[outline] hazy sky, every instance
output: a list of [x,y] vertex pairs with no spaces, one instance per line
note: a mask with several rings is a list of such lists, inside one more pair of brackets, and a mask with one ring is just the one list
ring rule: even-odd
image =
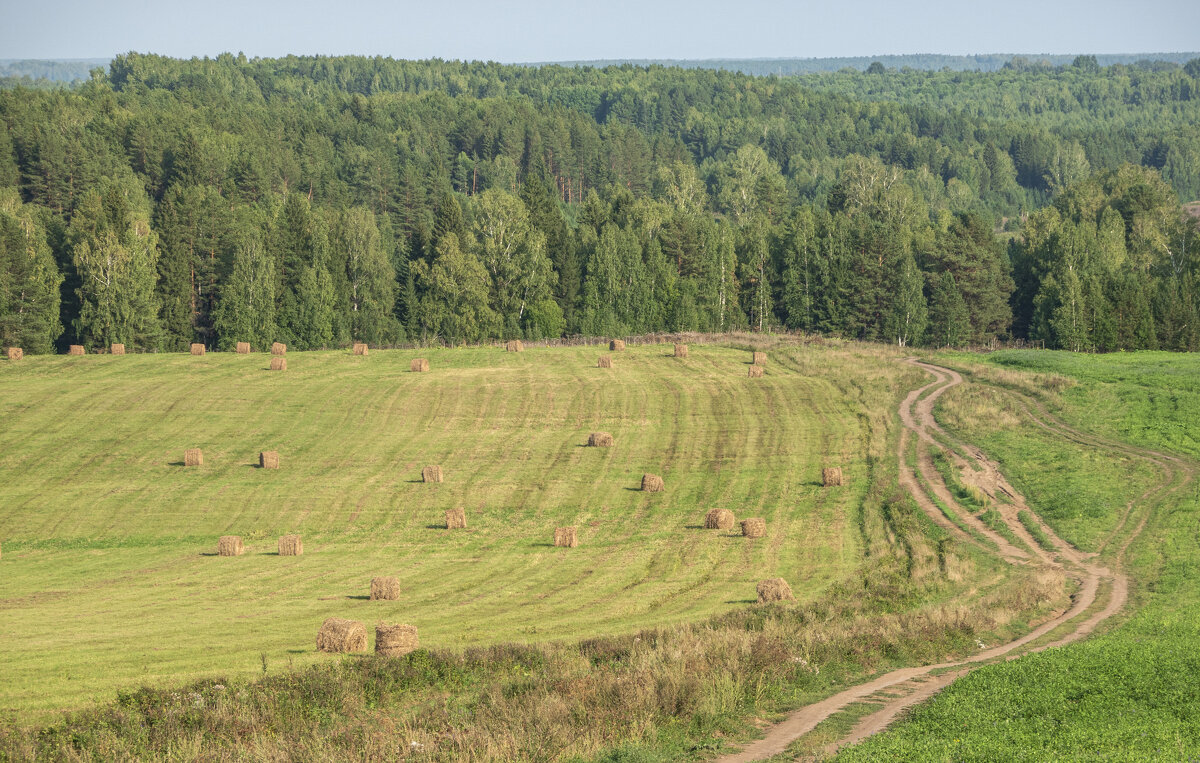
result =
[[833,0],[785,2],[764,0],[633,1],[629,0],[465,0],[441,2],[402,0],[187,0],[0,0],[0,58],[100,58],[131,50],[185,57],[242,51],[251,56],[298,54],[378,54],[401,58],[483,59],[510,62],[612,58],[815,57],[916,53],[1096,53],[1193,51],[1200,48],[1200,0],[992,0],[986,4],[964,0]]

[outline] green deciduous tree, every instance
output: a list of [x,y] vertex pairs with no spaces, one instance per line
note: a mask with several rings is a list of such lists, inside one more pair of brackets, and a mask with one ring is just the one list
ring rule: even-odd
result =
[[155,293],[157,277],[157,237],[150,227],[145,200],[140,190],[115,182],[109,182],[104,192],[92,191],[85,196],[72,222],[73,260],[80,279],[79,289],[80,313],[75,323],[75,334],[86,347],[106,347],[112,343],[124,343],[128,348],[157,349],[161,340],[161,329],[158,318],[159,308]]
[[394,341],[398,333],[398,326],[394,315],[396,278],[390,262],[383,249],[380,233],[372,211],[362,208],[352,208],[339,214],[332,231],[331,247],[333,254],[345,261],[346,281],[350,334],[355,340],[376,344]]

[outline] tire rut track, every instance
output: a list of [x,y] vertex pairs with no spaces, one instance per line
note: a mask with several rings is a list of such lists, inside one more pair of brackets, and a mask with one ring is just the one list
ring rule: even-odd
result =
[[[979,664],[1002,658],[1011,659],[1082,639],[1123,608],[1129,596],[1129,580],[1121,570],[1124,553],[1145,527],[1154,508],[1195,479],[1195,468],[1180,458],[1084,434],[1054,419],[1035,402],[1040,417],[1027,407],[1029,418],[1043,428],[1072,441],[1134,455],[1154,463],[1164,471],[1159,485],[1130,502],[1118,528],[1109,538],[1115,538],[1137,506],[1154,497],[1141,512],[1140,520],[1113,556],[1111,569],[1095,562],[1096,555],[1084,553],[1054,534],[978,448],[967,447],[982,469],[983,477],[1011,500],[1011,509],[1000,513],[1003,520],[1023,541],[1029,534],[1016,518],[1017,510],[1029,510],[1058,548],[1050,553],[1032,542],[1033,560],[1000,537],[999,554],[1013,564],[1037,563],[1064,567],[1080,584],[1068,609],[1023,636],[964,659],[895,670],[792,712],[785,720],[767,730],[765,737],[718,759],[719,763],[740,763],[768,758],[786,752],[787,746],[854,702],[865,701],[886,690],[910,689],[904,696],[884,696],[881,707],[858,721],[851,731],[824,749],[828,754],[885,729],[904,710],[932,696]],[[909,358],[905,361],[925,370],[935,379],[908,393],[899,409],[902,426],[898,447],[900,482],[930,519],[960,540],[983,546],[947,518],[920,485],[905,460],[910,432],[918,438],[918,468],[935,494],[946,488],[935,468],[929,473],[919,467],[927,458],[932,468],[929,447],[952,453],[931,432],[952,440],[935,422],[932,411],[938,397],[963,381],[958,372]],[[1017,652],[1021,648],[1070,624],[1088,612],[1092,613],[1058,639]],[[1111,586],[1103,606],[1094,610],[1103,583]],[[951,500],[947,505],[966,516],[971,515]],[[953,453],[952,461],[966,465],[961,457]]]

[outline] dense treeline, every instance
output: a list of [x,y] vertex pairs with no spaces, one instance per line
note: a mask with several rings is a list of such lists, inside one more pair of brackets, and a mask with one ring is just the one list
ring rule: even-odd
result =
[[[178,60],[129,53],[74,91],[0,91],[0,323],[0,340],[38,353],[73,342],[100,349],[115,341],[143,349],[179,349],[196,340],[222,349],[237,341],[311,348],[365,341],[377,344],[654,331],[794,328],[910,344],[959,344],[1017,335],[1082,349],[1195,346],[1195,240],[1180,217],[1174,193],[1140,155],[1087,153],[1078,136],[1107,134],[1100,107],[1084,113],[1068,135],[1031,119],[996,120],[937,107],[861,101],[788,82],[717,71],[624,67],[601,70],[340,58]],[[1029,234],[1009,252],[993,232],[994,214],[1027,215],[1054,197],[1054,206],[1029,218]],[[1196,78],[1176,70],[1163,76],[1192,77],[1186,100],[1156,89],[1146,111],[1200,109]],[[1192,134],[1169,120],[1141,128],[1142,139],[1186,146]],[[1091,317],[1067,331],[1063,310],[1083,304]],[[1129,308],[1137,317],[1108,326],[1098,313]],[[1185,151],[1172,182],[1198,173]],[[1079,253],[1103,240],[1104,257]]]

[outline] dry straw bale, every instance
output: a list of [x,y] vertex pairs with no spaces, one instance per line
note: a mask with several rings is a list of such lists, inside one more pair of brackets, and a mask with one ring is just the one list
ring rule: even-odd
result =
[[645,492],[660,492],[664,490],[664,484],[662,478],[657,475],[647,473],[643,475],[641,483],[641,490]]
[[684,344],[674,344],[674,357],[679,358],[688,358],[688,346]]
[[243,554],[244,548],[242,540],[240,536],[233,536],[220,536],[218,544],[218,556],[239,556]]
[[415,626],[400,624],[391,625],[381,622],[376,625],[375,655],[393,657],[402,656],[411,652],[419,647],[418,632]]
[[611,356],[600,356],[598,360],[597,367],[600,368],[613,368],[612,360]]
[[467,525],[465,513],[465,509],[460,508],[445,510],[445,521],[447,529],[466,529]]
[[610,447],[614,445],[614,438],[610,433],[604,432],[594,432],[589,435],[587,445],[590,447]]
[[270,364],[270,370],[275,371],[287,371],[287,360],[283,357],[272,357]]
[[273,342],[271,349],[271,355],[285,355],[287,351],[287,345],[279,342]]
[[278,556],[295,556],[303,554],[303,543],[300,535],[294,534],[290,534],[281,536],[278,541]]
[[278,469],[280,466],[280,461],[278,451],[264,451],[260,453],[260,460],[259,467],[265,469]]
[[554,537],[554,546],[561,547],[574,548],[578,546],[578,541],[576,529],[573,525],[568,527],[559,527],[555,528]]
[[609,346],[610,351],[625,351],[625,344],[624,340],[614,339],[610,341]]
[[368,635],[365,627],[361,622],[340,618],[332,617],[325,620],[317,634],[316,645],[319,651],[332,653],[359,652],[367,651],[368,645]]
[[434,482],[439,483],[443,482],[443,474],[441,466],[427,466],[422,469],[421,475],[423,482],[429,483]]
[[823,485],[827,487],[834,486],[842,486],[845,484],[843,474],[841,468],[822,468],[822,479]]
[[764,374],[764,367],[757,365],[750,365],[748,371],[748,378],[762,378]]
[[363,343],[353,343],[353,354],[357,356],[365,356],[369,355],[369,349],[367,344]]
[[523,352],[525,348],[522,341],[518,340],[511,340],[506,343],[506,352]]
[[81,356],[85,354],[85,348],[81,345],[69,345],[68,355],[77,356]]
[[780,601],[794,601],[795,598],[789,584],[782,578],[761,580],[757,585],[758,604]]
[[9,361],[21,360],[23,357],[23,349],[19,347],[9,347],[7,350],[7,357]]
[[188,467],[203,465],[203,459],[202,450],[198,448],[189,448],[185,450],[184,465]]
[[398,578],[394,577],[384,576],[382,577],[372,577],[370,585],[370,600],[396,600],[400,598],[400,584]]
[[749,518],[741,522],[742,533],[744,537],[751,538],[759,538],[764,537],[766,524],[764,518]]
[[766,352],[754,351],[752,354],[752,364],[755,365],[764,366],[767,360]]
[[123,343],[113,343],[110,347],[110,353],[113,355],[126,355],[125,346]]
[[192,343],[190,346],[190,354],[196,356],[200,356],[205,355],[206,348],[204,344],[198,343]]
[[428,372],[430,367],[427,359],[423,358],[415,358],[411,361],[410,368],[410,372]]
[[726,509],[713,509],[705,514],[705,528],[710,529],[729,530],[735,525],[735,518],[734,513]]
[[235,348],[236,354],[250,354],[251,350],[251,345],[247,342],[237,342]]

